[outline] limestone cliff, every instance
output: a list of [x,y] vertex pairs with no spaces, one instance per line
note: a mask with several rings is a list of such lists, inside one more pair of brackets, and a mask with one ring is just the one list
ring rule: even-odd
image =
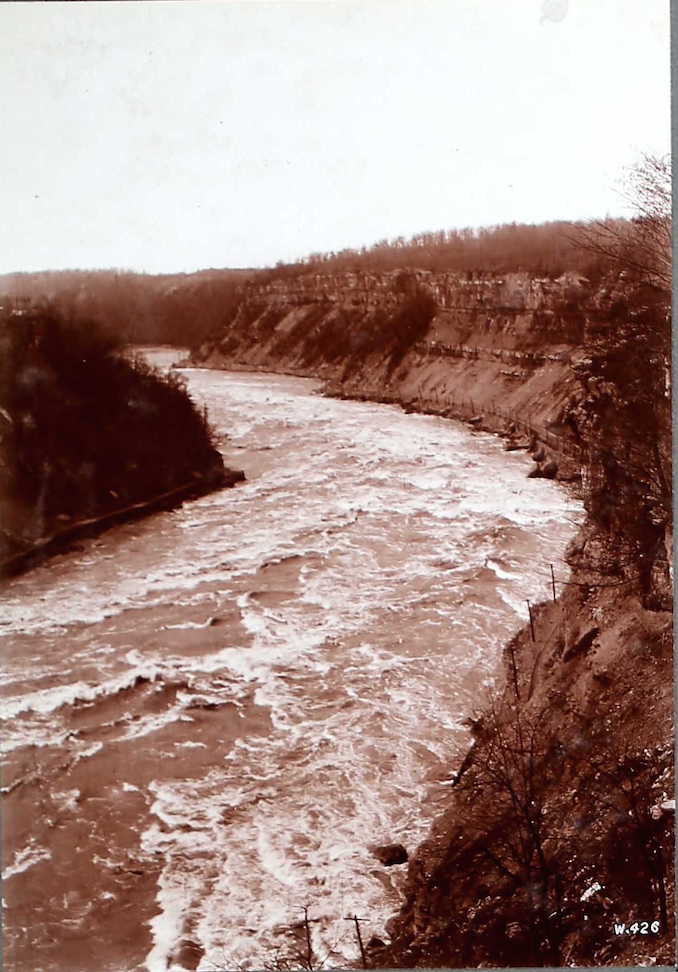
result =
[[552,281],[522,275],[406,273],[350,273],[255,279],[245,289],[238,310],[197,354],[198,362],[217,367],[269,370],[324,377],[332,394],[401,403],[406,407],[462,419],[508,437],[507,447],[531,448],[537,473],[572,481],[585,500],[588,517],[569,554],[572,576],[558,579],[557,600],[536,607],[533,622],[505,648],[506,682],[472,721],[473,746],[458,772],[448,809],[410,862],[404,907],[387,925],[389,943],[373,943],[369,961],[379,967],[671,964],[674,954],[672,695],[671,458],[668,314],[665,295],[621,274],[595,284],[573,273]]
[[[324,377],[337,393],[371,399],[400,401],[414,407],[470,419],[480,413],[484,423],[502,428],[508,419],[530,426],[551,449],[560,448],[563,458],[576,458],[576,444],[564,420],[574,386],[570,362],[583,341],[585,319],[582,307],[588,302],[596,313],[596,303],[611,298],[598,292],[593,296],[588,282],[573,274],[554,281],[514,273],[503,277],[481,274],[467,275],[404,271],[391,273],[304,274],[288,280],[254,281],[245,288],[239,309],[195,355],[195,361],[218,367],[245,367]],[[563,461],[563,475],[568,478],[578,471]]]

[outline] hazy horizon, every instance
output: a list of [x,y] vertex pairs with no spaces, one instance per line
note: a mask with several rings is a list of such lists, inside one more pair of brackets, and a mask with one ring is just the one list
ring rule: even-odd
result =
[[381,239],[445,229],[629,215],[618,185],[643,152],[665,154],[670,144],[669,4],[655,0],[641,7],[629,0],[601,0],[593,8],[579,0],[541,0],[426,2],[358,0],[253,3],[173,3],[3,4],[0,75],[9,130],[0,200],[13,235],[0,250],[0,274],[73,269],[121,269],[152,273],[188,273],[206,269],[261,269],[319,252],[365,247]]

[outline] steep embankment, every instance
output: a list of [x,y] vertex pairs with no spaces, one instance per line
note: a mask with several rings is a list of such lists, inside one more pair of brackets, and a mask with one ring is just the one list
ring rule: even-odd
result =
[[325,377],[334,394],[401,402],[404,406],[461,418],[508,436],[510,445],[531,448],[541,474],[579,481],[589,516],[570,551],[571,579],[559,585],[557,601],[536,607],[533,622],[506,647],[506,684],[471,724],[475,743],[460,770],[448,810],[411,862],[404,908],[389,924],[390,945],[372,942],[371,961],[381,967],[669,963],[673,961],[673,834],[671,542],[671,468],[667,314],[664,295],[620,276],[594,287],[574,275],[551,281],[513,275],[351,274],[301,276],[249,285],[238,311],[201,351],[197,360],[210,366],[256,368]]
[[[506,686],[472,724],[475,743],[461,771],[448,808],[410,864],[404,906],[387,925],[392,943],[373,952],[375,964],[385,967],[468,967],[483,966],[671,964],[673,960],[673,809],[671,626],[669,613],[646,610],[637,594],[612,578],[603,587],[599,573],[589,573],[590,585],[579,579],[554,603],[541,604],[534,615],[535,641],[527,627],[506,648]],[[618,933],[616,925],[645,922],[633,932]]]
[[591,298],[585,281],[573,274],[554,281],[533,279],[522,273],[505,276],[400,272],[383,274],[345,273],[332,275],[308,274],[288,280],[249,284],[236,314],[195,355],[196,362],[216,367],[242,367],[324,377],[336,394],[402,403],[409,407],[468,419],[475,418],[487,428],[504,429],[513,421],[525,425],[516,431],[536,433],[547,448],[559,451],[561,478],[577,475],[577,444],[566,422],[568,404],[575,388],[570,359],[583,340],[584,322],[581,304]]
[[206,422],[175,375],[162,376],[143,361],[130,359],[117,349],[116,342],[88,322],[65,319],[51,311],[9,307],[0,315],[0,524],[0,573],[10,573],[31,564],[36,556],[58,549],[68,540],[145,511],[237,480],[243,476],[226,470]]

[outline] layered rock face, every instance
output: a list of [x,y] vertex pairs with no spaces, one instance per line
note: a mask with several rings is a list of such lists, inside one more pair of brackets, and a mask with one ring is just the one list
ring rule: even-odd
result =
[[[436,318],[429,340],[448,338],[451,345],[462,344],[473,335],[477,345],[498,349],[545,350],[544,345],[570,345],[579,343],[583,336],[583,305],[598,309],[616,295],[605,289],[592,293],[587,281],[577,274],[566,274],[556,280],[535,278],[527,274],[513,273],[501,276],[479,272],[467,274],[404,270],[384,273],[346,272],[332,274],[310,273],[271,279],[256,277],[244,287],[238,313],[225,322],[221,333],[214,333],[198,355],[216,351],[226,338],[236,336],[246,346],[247,336],[263,338],[290,332],[293,322],[287,316],[295,311],[294,324],[300,319],[299,310],[321,309],[324,313],[312,315],[316,338],[331,322],[322,318],[342,316],[356,348],[365,347],[358,335],[374,327],[377,317],[394,310],[417,294],[427,294],[434,303]],[[275,353],[275,342],[259,341],[260,349]],[[278,350],[277,354],[294,351],[291,347]],[[304,344],[313,336],[310,329]],[[300,328],[298,337],[303,340],[303,332]]]
[[469,274],[402,271],[385,273],[309,273],[272,279],[256,278],[243,289],[240,305],[194,355],[194,362],[215,367],[269,370],[323,378],[334,395],[398,402],[410,408],[476,421],[480,426],[497,431],[513,428],[515,440],[541,444],[540,467],[565,480],[580,476],[582,441],[572,415],[582,393],[582,360],[586,368],[588,345],[613,322],[613,312],[629,289],[623,280],[611,279],[594,288],[582,277],[569,273],[554,281],[516,273],[500,276],[478,272]]
[[562,965],[671,964],[674,956],[673,854],[671,437],[668,311],[665,295],[622,274],[593,285],[575,274],[544,281],[521,275],[407,273],[306,274],[251,282],[236,312],[198,352],[197,362],[216,367],[270,370],[325,378],[330,394],[401,403],[404,407],[461,419],[507,437],[507,448],[531,448],[537,473],[571,481],[584,498],[588,518],[568,553],[572,574],[557,585],[558,599],[535,607],[534,622],[505,648],[506,680],[473,726],[473,746],[458,771],[448,810],[410,862],[404,906],[386,927],[392,941],[371,950],[371,964],[384,968]]
[[307,274],[289,279],[255,282],[246,287],[237,313],[197,352],[196,362],[219,367],[248,367],[324,377],[342,394],[404,402],[421,409],[436,409],[467,418],[480,409],[487,420],[514,418],[527,422],[531,413],[544,429],[551,423],[552,446],[573,388],[570,357],[584,339],[585,318],[580,305],[587,299],[586,283],[573,275],[556,281],[534,279],[517,273],[506,276],[443,274],[404,271],[399,273]]

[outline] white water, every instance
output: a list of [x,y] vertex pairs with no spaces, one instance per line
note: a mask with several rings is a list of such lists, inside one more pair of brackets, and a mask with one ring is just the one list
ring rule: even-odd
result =
[[[579,506],[555,483],[526,479],[527,457],[503,451],[501,441],[448,421],[403,413],[392,407],[322,399],[303,379],[187,370],[193,397],[207,404],[228,464],[246,470],[247,483],[113,530],[13,581],[5,592],[0,630],[4,642],[3,737],[14,784],[39,753],[53,792],[79,793],[79,773],[98,779],[94,800],[144,799],[134,810],[135,860],[159,868],[150,910],[152,941],[134,968],[175,969],[180,940],[194,940],[204,952],[199,968],[258,966],[291,941],[287,929],[309,905],[318,950],[334,949],[334,965],[353,960],[356,948],[345,915],[357,912],[371,920],[364,933],[379,932],[397,904],[404,868],[386,869],[372,857],[369,845],[400,840],[412,851],[426,833],[468,739],[462,722],[479,707],[496,670],[501,645],[526,618],[525,601],[547,597],[548,562],[558,562],[579,516]],[[28,826],[22,830],[10,869],[14,876],[48,865],[50,835]],[[44,968],[73,969],[37,933],[30,948],[44,951]],[[87,919],[111,950],[118,930],[94,909]],[[125,752],[128,779],[111,776],[106,760]],[[103,881],[91,898],[116,896]],[[115,847],[100,858],[116,864]],[[51,753],[68,757],[54,769]]]

